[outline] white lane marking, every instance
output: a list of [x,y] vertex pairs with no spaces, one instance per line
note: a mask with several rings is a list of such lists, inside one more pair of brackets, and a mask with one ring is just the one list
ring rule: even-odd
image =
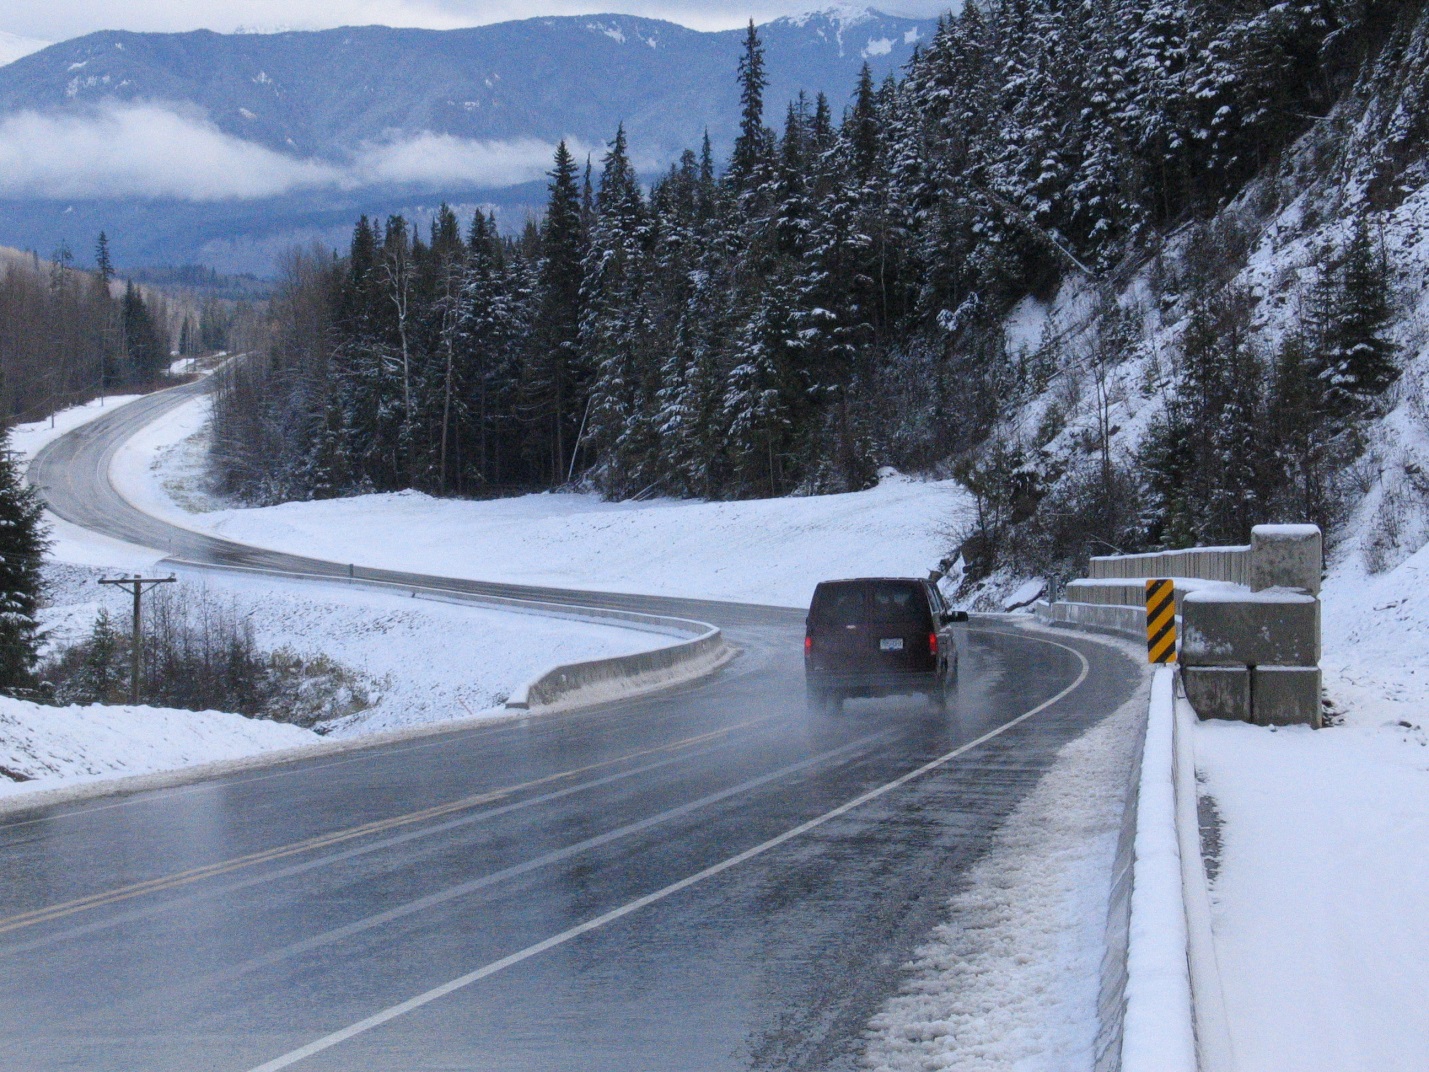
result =
[[1047,709],[1077,689],[1089,675],[1089,662],[1079,651],[1061,643],[1036,638],[1040,642],[1071,652],[1082,665],[1076,681],[1047,701],[953,751],[760,844],[676,882],[402,1002],[251,1069],[247,1072],[277,1072],[380,1026],[497,973],[676,894],[742,864],[894,790],[942,766]]

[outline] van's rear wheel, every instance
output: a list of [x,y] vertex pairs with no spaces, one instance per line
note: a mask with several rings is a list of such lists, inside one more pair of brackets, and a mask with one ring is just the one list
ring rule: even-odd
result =
[[810,686],[807,692],[807,705],[810,713],[820,715],[837,713],[842,707],[842,696],[838,692],[829,689]]

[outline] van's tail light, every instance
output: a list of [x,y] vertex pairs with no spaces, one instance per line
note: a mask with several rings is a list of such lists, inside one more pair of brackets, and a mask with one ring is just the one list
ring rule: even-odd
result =
[[806,655],[812,652],[813,645],[813,639],[811,635],[806,635],[804,643],[804,650]]
[[939,642],[937,632],[930,632],[929,637],[929,654],[935,656],[939,653]]

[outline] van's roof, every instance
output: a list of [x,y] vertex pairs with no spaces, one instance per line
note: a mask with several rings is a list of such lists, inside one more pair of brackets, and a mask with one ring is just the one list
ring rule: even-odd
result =
[[924,578],[912,577],[873,577],[851,578],[821,581],[819,585],[862,583],[874,583],[891,582],[914,583],[922,584],[927,583]]

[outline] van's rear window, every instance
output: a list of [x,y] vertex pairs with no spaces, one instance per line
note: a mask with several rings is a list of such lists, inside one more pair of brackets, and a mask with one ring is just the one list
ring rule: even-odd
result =
[[884,582],[872,585],[872,617],[874,621],[892,622],[921,621],[929,617],[926,595],[918,585],[912,583]]
[[859,584],[825,584],[817,588],[811,615],[822,623],[834,626],[845,626],[859,623],[864,620],[864,586]]

